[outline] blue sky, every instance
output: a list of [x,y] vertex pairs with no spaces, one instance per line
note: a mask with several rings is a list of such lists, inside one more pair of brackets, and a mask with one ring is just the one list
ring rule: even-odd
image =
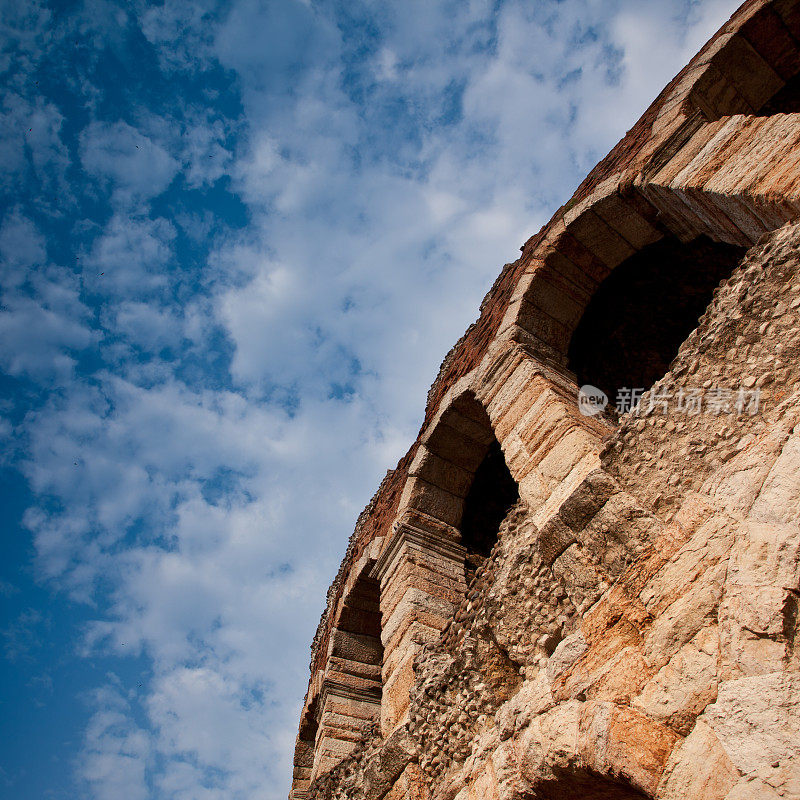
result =
[[427,390],[445,353],[477,313],[478,304],[502,266],[550,215],[737,4],[726,0],[540,0],[536,2],[313,0],[139,3],[2,1],[0,132],[0,438],[3,523],[0,549],[0,798],[270,800],[287,796],[297,715],[307,680],[308,646],[357,514],[416,434]]

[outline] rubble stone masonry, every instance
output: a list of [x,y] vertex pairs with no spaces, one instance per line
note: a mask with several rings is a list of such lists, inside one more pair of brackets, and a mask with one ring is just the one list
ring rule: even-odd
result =
[[[800,0],[749,0],[702,49],[541,231],[524,244],[518,261],[505,266],[481,307],[479,318],[446,357],[430,393],[420,435],[358,520],[312,646],[311,673],[296,744],[291,798],[369,800],[607,800],[755,800],[800,799],[800,79]],[[611,399],[605,410],[578,402],[582,384]]]

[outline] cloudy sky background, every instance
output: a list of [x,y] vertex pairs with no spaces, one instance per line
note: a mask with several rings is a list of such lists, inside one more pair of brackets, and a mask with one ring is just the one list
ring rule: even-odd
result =
[[271,800],[287,796],[297,715],[307,681],[308,647],[352,525],[384,473],[403,454],[421,422],[426,392],[446,351],[476,315],[478,304],[497,274],[633,122],[664,85],[737,6],[736,0],[548,0],[258,1],[166,0],[166,4],[1,0],[0,127],[0,354],[3,529],[0,544],[0,796],[18,799]]

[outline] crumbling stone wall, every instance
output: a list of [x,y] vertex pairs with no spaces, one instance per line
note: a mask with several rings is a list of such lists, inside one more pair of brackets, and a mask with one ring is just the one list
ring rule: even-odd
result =
[[[429,396],[421,434],[359,519],[312,648],[312,672],[298,736],[292,797],[408,800],[541,800],[627,798],[742,800],[800,798],[800,657],[797,640],[800,591],[800,278],[800,117],[794,111],[800,62],[800,1],[749,0],[663,92],[646,114],[500,277],[481,307],[481,316],[447,357]],[[624,325],[615,327],[624,346],[663,366],[657,380],[628,413],[580,414],[571,358],[584,351],[583,369],[596,361],[576,344],[596,315],[626,303],[618,279],[658,249],[687,259],[671,276],[667,258],[637,302],[658,291],[658,280],[680,282],[687,266],[708,272],[685,284],[687,294],[702,292],[729,272],[677,352],[656,338],[643,349]],[[472,508],[487,459],[503,459],[519,499],[495,530],[478,530],[481,549],[496,539],[489,555],[470,553],[460,525],[494,525]],[[626,375],[623,358],[606,375]]]
[[[670,370],[644,396],[637,413],[626,418],[603,452],[604,466],[624,483],[637,484],[647,474],[647,485],[639,490],[650,507],[668,517],[688,490],[699,490],[711,473],[744,450],[775,423],[776,410],[800,381],[800,282],[797,277],[796,251],[787,243],[795,233],[791,226],[749,253],[738,270],[715,290],[713,302],[700,319],[700,324],[682,344]],[[691,403],[687,389],[702,389],[696,413],[680,410],[676,399],[684,387],[684,403]]]

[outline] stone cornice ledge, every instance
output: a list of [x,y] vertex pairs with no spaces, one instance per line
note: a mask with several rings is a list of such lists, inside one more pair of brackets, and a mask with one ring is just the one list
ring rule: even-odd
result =
[[370,572],[370,577],[382,580],[396,559],[403,546],[407,544],[416,549],[433,552],[454,561],[463,561],[465,549],[460,540],[460,534],[457,529],[443,523],[434,518],[416,511],[406,511],[393,525],[393,532],[383,551]]

